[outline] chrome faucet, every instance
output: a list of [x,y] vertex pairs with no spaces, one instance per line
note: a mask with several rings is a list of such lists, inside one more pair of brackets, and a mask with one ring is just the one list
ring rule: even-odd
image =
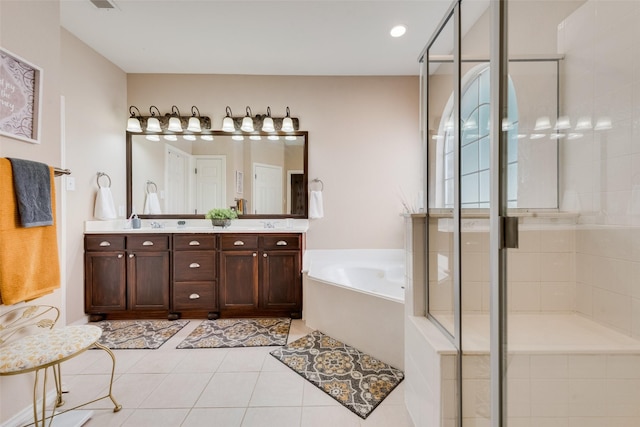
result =
[[264,223],[264,228],[269,229],[274,229],[278,223],[278,221],[262,221],[263,225]]
[[159,222],[156,221],[152,221],[150,224],[151,228],[156,229],[158,229],[163,228],[163,224]]

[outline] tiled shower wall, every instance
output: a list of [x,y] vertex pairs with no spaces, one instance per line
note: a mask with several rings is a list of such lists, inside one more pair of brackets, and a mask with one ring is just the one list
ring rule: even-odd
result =
[[[591,0],[579,8],[558,27],[558,50],[566,56],[561,65],[561,112],[570,118],[575,138],[564,138],[560,144],[560,177],[562,208],[580,211],[580,224],[576,230],[576,310],[587,317],[627,334],[640,338],[640,188],[640,50],[637,45],[640,38],[640,2],[634,1],[619,2]],[[591,129],[575,129],[576,125],[590,117]]]
[[[511,312],[533,313],[550,312],[574,312],[576,305],[575,258],[575,227],[570,220],[520,218],[519,248],[509,250],[508,281],[508,292],[509,308]],[[465,314],[489,314],[489,236],[487,219],[464,219],[462,226],[461,244],[462,250],[462,307]],[[453,307],[452,276],[452,234],[449,219],[432,219],[429,232],[430,244],[430,305],[433,312],[450,313]]]
[[628,335],[640,338],[640,227],[620,227],[619,226],[579,226],[576,232],[576,310],[591,319]]

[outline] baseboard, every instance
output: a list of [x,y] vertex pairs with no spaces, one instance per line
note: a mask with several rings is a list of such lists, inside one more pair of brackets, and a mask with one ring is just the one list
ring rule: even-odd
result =
[[[90,410],[73,410],[61,415],[54,417],[51,427],[79,427],[86,423],[90,419],[94,412]],[[31,405],[29,405],[0,425],[0,427],[21,427],[29,424],[29,423],[33,424],[33,409]],[[56,390],[51,390],[46,397],[47,402],[54,402],[56,398]],[[37,407],[41,406],[42,400],[38,400]]]

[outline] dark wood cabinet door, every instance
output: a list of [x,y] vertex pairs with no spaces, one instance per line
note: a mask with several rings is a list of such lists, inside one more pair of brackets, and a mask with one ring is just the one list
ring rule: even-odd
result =
[[219,295],[221,309],[229,309],[244,310],[258,307],[258,257],[257,251],[222,251],[220,257],[220,290]]
[[128,264],[127,268],[129,301],[131,310],[169,310],[169,286],[170,282],[169,269],[169,252],[151,252],[137,251],[135,252],[129,252],[127,256]]
[[299,250],[274,250],[272,251],[264,251],[261,255],[261,301],[260,305],[264,308],[275,309],[289,309],[294,311],[301,309],[301,277],[300,254]]
[[85,312],[90,313],[101,313],[113,311],[123,311],[127,309],[126,298],[126,260],[124,251],[106,251],[102,252],[85,252]]

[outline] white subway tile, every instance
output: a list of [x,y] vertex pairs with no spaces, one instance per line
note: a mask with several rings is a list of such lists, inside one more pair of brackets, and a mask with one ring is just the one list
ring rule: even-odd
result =
[[568,355],[569,378],[591,379],[604,378],[606,377],[606,368],[607,364],[606,355],[593,354],[591,355]]
[[568,364],[568,357],[565,355],[531,355],[530,360],[530,370],[532,379],[565,379],[569,377]]

